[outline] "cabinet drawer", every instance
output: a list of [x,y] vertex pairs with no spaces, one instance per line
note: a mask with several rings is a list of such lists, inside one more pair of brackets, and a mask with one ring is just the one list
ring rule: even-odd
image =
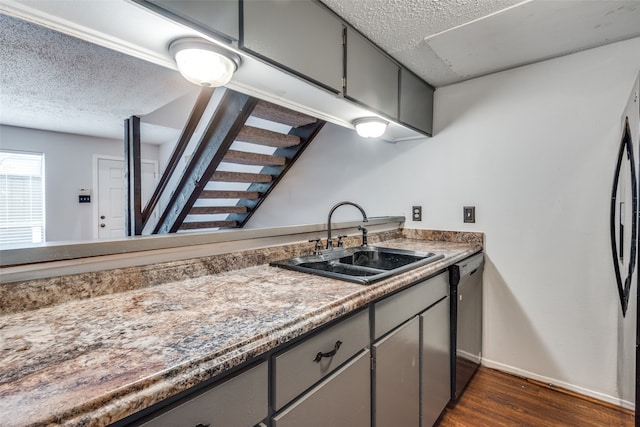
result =
[[147,427],[166,427],[208,425],[212,427],[223,426],[253,426],[268,416],[268,365],[266,361],[259,365],[241,373],[229,380],[199,395],[149,421],[142,426]]
[[[303,341],[292,348],[274,356],[275,400],[275,409],[278,410],[302,392],[339,366],[369,344],[369,319],[367,309],[342,321],[319,333]],[[333,357],[323,357],[318,361],[314,361],[319,353],[328,353],[334,349],[338,340],[341,344]]]
[[374,339],[377,339],[411,317],[416,315],[449,294],[449,273],[446,271],[438,275],[387,298],[375,303]]
[[292,405],[281,413],[273,418],[273,427],[325,427],[329,426],[338,427],[367,427],[371,425],[370,417],[371,413],[370,386],[370,352],[366,350],[300,398]]

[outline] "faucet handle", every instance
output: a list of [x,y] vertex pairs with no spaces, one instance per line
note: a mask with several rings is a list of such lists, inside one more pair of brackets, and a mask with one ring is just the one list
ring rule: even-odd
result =
[[348,236],[344,235],[339,235],[338,238],[337,247],[342,247],[344,246],[343,239]]
[[320,254],[322,249],[321,239],[319,238],[315,238],[317,239],[310,239],[309,242],[315,242],[314,250],[313,254],[316,255]]

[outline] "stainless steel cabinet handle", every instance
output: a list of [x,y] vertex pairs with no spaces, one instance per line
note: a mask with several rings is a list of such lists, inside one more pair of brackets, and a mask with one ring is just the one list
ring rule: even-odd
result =
[[325,353],[319,351],[313,361],[317,363],[319,363],[323,357],[332,357],[335,355],[342,344],[342,342],[338,340],[335,344],[334,349],[330,351]]

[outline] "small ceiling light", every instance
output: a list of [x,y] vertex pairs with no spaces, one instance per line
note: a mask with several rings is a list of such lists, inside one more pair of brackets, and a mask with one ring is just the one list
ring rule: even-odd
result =
[[387,122],[377,117],[367,117],[363,118],[356,119],[353,123],[357,132],[359,136],[367,138],[376,138],[382,136],[385,131],[387,127]]
[[182,38],[172,42],[169,47],[169,51],[175,59],[179,71],[187,80],[198,85],[216,87],[225,85],[230,81],[233,74],[239,66],[240,62],[239,56],[203,39],[195,38]]

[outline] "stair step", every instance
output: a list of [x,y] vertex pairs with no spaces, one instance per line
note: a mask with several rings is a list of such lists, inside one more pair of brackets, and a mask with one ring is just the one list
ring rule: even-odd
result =
[[211,181],[224,182],[256,183],[268,183],[273,180],[273,176],[268,174],[252,173],[230,172],[221,171],[217,171],[212,175]]
[[200,194],[200,198],[210,199],[214,199],[218,198],[223,199],[256,199],[260,198],[260,193],[252,191],[231,191],[209,190],[205,190]]
[[181,230],[191,230],[211,228],[236,228],[239,224],[235,221],[209,221],[207,222],[185,222],[178,228]]
[[214,206],[204,207],[194,207],[190,210],[189,214],[194,215],[199,215],[222,214],[243,214],[248,213],[248,208],[245,206]]
[[245,125],[241,130],[235,140],[267,146],[279,148],[285,148],[295,146],[300,143],[300,138],[296,136],[276,132],[251,126]]
[[284,107],[261,100],[260,100],[255,107],[252,113],[252,116],[271,121],[291,126],[296,128],[302,126],[317,122],[316,118],[288,109]]
[[286,163],[286,157],[263,154],[233,150],[228,150],[223,160],[225,162],[247,165],[276,166],[284,166]]

